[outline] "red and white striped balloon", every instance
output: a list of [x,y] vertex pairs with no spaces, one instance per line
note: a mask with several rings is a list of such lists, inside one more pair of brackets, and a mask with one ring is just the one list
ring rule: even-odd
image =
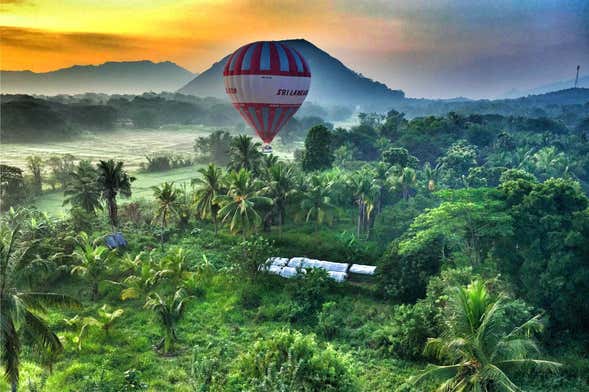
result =
[[225,88],[235,108],[265,143],[270,143],[288,120],[294,115],[305,99],[310,88],[311,74],[308,64],[301,54],[283,43],[274,41],[262,41],[248,44],[238,49],[229,57],[223,72]]

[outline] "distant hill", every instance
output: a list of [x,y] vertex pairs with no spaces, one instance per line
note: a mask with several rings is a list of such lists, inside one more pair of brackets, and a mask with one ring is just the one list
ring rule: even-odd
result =
[[117,62],[108,62],[98,65],[79,65],[44,73],[36,73],[29,71],[0,71],[0,88],[3,93],[17,93],[50,95],[65,94],[75,94],[89,92],[115,94],[139,94],[145,92],[175,91],[193,78],[195,74],[169,61],[157,63],[145,60],[143,61]]
[[[560,81],[544,85],[534,88],[527,90],[521,90],[515,89],[511,90],[505,94],[505,98],[516,98],[531,95],[545,94],[546,93],[570,89],[574,86],[574,79],[569,79],[571,80]],[[579,77],[577,88],[589,88],[589,75],[586,75]]]
[[[384,84],[365,77],[348,68],[340,61],[304,39],[280,41],[297,50],[304,56],[311,68],[312,76],[311,87],[307,101],[323,104],[333,104],[351,106],[361,106],[367,109],[374,106],[385,107],[390,103],[404,98],[404,93],[399,90],[392,90]],[[223,68],[229,56],[229,54],[218,62],[214,63],[210,68],[199,75],[179,90],[180,93],[202,96],[211,96],[226,99],[222,77]]]

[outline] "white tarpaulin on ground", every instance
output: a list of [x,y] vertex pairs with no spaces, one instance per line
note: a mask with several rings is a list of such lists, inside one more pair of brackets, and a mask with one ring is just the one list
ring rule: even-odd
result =
[[294,257],[290,259],[279,257],[270,257],[267,261],[266,271],[286,278],[290,278],[296,276],[298,271],[305,273],[307,269],[315,268],[319,268],[327,271],[330,278],[338,282],[344,282],[348,277],[348,273],[364,275],[374,275],[376,266],[357,264],[352,264],[332,262],[322,260],[312,259],[304,257]]

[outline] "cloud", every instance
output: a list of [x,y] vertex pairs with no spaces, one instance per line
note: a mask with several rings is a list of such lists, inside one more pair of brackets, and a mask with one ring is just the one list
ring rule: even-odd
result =
[[73,33],[55,32],[44,30],[25,28],[6,26],[0,26],[0,34],[2,37],[1,45],[4,47],[16,47],[22,49],[28,49],[38,51],[78,51],[81,45],[89,49],[109,49],[126,50],[139,48],[141,39],[115,34],[89,33]]

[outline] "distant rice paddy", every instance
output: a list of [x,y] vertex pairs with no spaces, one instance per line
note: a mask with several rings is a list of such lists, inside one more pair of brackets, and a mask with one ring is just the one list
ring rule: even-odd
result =
[[[16,166],[26,170],[26,157],[36,154],[45,160],[54,155],[61,156],[67,154],[75,156],[77,160],[89,160],[93,162],[103,159],[112,159],[124,161],[126,169],[138,178],[132,185],[133,194],[131,200],[150,198],[153,192],[150,187],[160,185],[163,181],[174,182],[178,185],[185,183],[189,185],[191,179],[197,176],[198,165],[176,169],[164,172],[144,173],[139,172],[141,163],[146,161],[145,156],[153,153],[194,154],[193,146],[195,138],[205,136],[220,128],[214,127],[195,126],[188,128],[176,128],[152,130],[122,130],[113,132],[93,134],[84,134],[71,140],[58,141],[52,142],[0,144],[0,163]],[[55,215],[62,215],[67,210],[62,207],[63,199],[63,190],[47,191],[31,203],[40,210]],[[284,150],[285,146],[277,140],[274,153],[284,159],[291,159],[293,146],[289,146],[289,151]],[[297,143],[296,147],[302,147],[302,143]],[[45,167],[45,173],[48,174],[49,168]],[[125,203],[125,198],[120,200]]]

